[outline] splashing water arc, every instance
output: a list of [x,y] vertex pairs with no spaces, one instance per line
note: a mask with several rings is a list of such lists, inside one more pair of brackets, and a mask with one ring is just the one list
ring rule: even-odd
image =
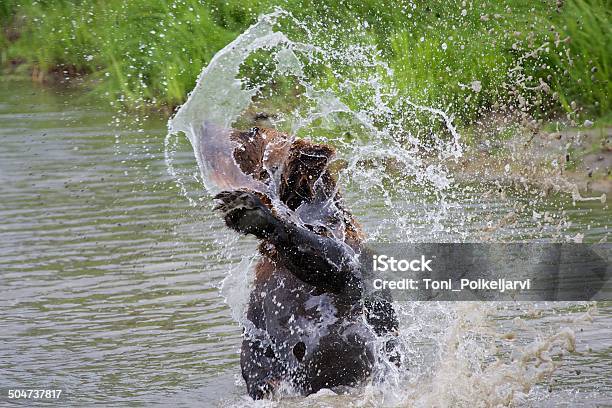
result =
[[[169,133],[185,132],[191,143],[206,187],[210,193],[215,193],[224,188],[238,188],[251,184],[247,178],[240,180],[247,185],[220,185],[216,176],[219,170],[215,165],[219,156],[231,161],[231,145],[226,130],[230,128],[232,123],[249,105],[257,90],[243,90],[241,81],[237,79],[239,67],[250,53],[256,49],[277,44],[286,39],[283,35],[272,31],[272,26],[278,14],[276,13],[262,19],[226,47],[217,53],[210,63],[202,72],[193,91],[186,102],[169,122]],[[236,174],[242,173],[235,165]]]
[[[407,172],[421,182],[442,190],[451,183],[442,166],[430,165],[426,167],[419,156],[422,143],[393,118],[396,113],[402,111],[422,111],[438,118],[452,136],[450,141],[436,137],[434,147],[442,157],[459,157],[462,151],[458,134],[452,123],[452,118],[441,110],[419,105],[397,97],[397,91],[384,86],[381,75],[393,75],[392,70],[379,60],[377,51],[371,47],[359,45],[344,51],[328,48],[326,44],[315,45],[315,35],[287,12],[278,9],[273,13],[261,16],[259,20],[231,43],[218,52],[202,72],[193,91],[168,124],[169,131],[166,141],[167,147],[171,136],[183,132],[188,138],[193,148],[205,188],[211,195],[225,189],[248,188],[266,193],[266,186],[243,174],[232,159],[233,145],[228,139],[231,128],[257,100],[265,99],[261,89],[277,80],[292,77],[302,89],[299,108],[287,112],[281,109],[274,113],[276,124],[293,136],[301,132],[311,136],[322,129],[335,131],[335,136],[327,137],[325,141],[343,148],[345,158],[350,158],[348,168],[354,170],[361,158],[372,157],[391,158],[401,163]],[[362,68],[368,76],[357,79],[345,79],[335,92],[317,87],[316,80],[305,74],[305,68],[339,66]],[[269,52],[274,64],[272,72],[254,86],[246,86],[240,71],[248,59],[261,50]],[[278,28],[280,20],[288,20],[290,24],[304,28],[309,43],[293,41]],[[357,107],[352,109],[343,102],[343,97],[351,94],[353,89],[371,88],[375,92]],[[342,138],[343,126],[357,127],[364,137],[349,143]],[[173,172],[171,157],[167,155],[168,168]],[[404,141],[399,142],[398,134],[405,134]],[[272,94],[267,97],[272,100],[280,96]],[[339,73],[332,69],[336,77],[340,77]]]

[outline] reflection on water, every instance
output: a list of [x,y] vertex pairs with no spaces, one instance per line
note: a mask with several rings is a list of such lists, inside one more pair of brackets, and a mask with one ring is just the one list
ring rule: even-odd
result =
[[[217,288],[230,267],[255,249],[250,239],[233,240],[231,253],[219,249],[228,243],[228,233],[212,211],[206,196],[198,207],[191,207],[165,169],[163,148],[164,122],[150,120],[143,132],[122,132],[109,125],[113,115],[67,91],[36,88],[28,83],[0,81],[0,220],[0,388],[56,387],[64,389],[73,405],[126,402],[167,405],[249,404],[239,374],[240,330]],[[542,381],[526,401],[536,405],[583,402],[594,405],[610,401],[612,303],[600,303],[592,318],[583,305],[538,305],[528,309],[511,304],[496,307],[491,322],[501,330],[522,315],[523,326],[516,338],[525,342],[567,325],[576,331],[577,353],[565,354],[562,365],[549,380]],[[606,235],[609,210],[598,203],[584,203],[574,207],[569,203],[550,202],[551,208],[565,207],[571,224],[565,234],[584,233],[586,241],[597,241]],[[482,214],[504,214],[504,203],[484,203],[476,195],[458,200],[446,215],[452,221],[454,213],[473,213],[462,225],[449,226],[448,237],[458,239],[468,231],[482,229],[488,221]],[[383,233],[388,215],[374,198],[349,192],[347,199],[370,234]],[[427,210],[427,204],[406,200],[406,212],[416,214],[411,229],[425,237],[428,225],[419,224],[417,215]],[[189,142],[182,141],[174,158],[178,166],[196,169]],[[517,224],[523,235],[529,235],[532,221],[526,218]],[[316,397],[299,401],[306,406],[320,404],[329,397]],[[351,404],[351,398],[330,399],[330,403]],[[293,399],[280,405],[296,403]]]

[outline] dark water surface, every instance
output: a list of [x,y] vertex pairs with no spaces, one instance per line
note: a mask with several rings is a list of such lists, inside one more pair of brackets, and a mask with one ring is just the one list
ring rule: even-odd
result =
[[[239,375],[240,330],[217,288],[230,266],[254,250],[254,241],[243,239],[233,241],[233,258],[218,257],[218,247],[227,243],[228,232],[210,209],[206,195],[201,205],[192,208],[168,174],[164,160],[165,122],[149,120],[141,132],[124,132],[110,125],[113,116],[104,105],[83,99],[79,94],[0,79],[0,387],[5,396],[8,388],[62,388],[66,396],[65,403],[72,406],[89,406],[102,401],[106,406],[130,405],[201,406],[247,402]],[[587,400],[596,405],[609,403],[612,390],[612,304],[600,303],[596,318],[576,332],[579,353],[567,356],[567,362],[555,375],[553,397],[546,396],[542,385],[539,396],[531,402],[536,405],[572,405]],[[596,241],[606,235],[610,211],[598,202],[566,208],[573,224],[568,233],[583,232],[586,240]],[[347,195],[367,231],[382,223],[385,215],[370,198]],[[547,328],[550,315],[572,316],[585,310],[568,306],[529,320],[530,326]],[[174,158],[180,166],[197,168],[188,146],[183,144]],[[478,203],[473,201],[455,211],[478,211]],[[515,316],[509,310],[496,317],[502,322]],[[478,228],[484,221],[477,218],[463,229]],[[427,228],[415,219],[415,228]],[[8,402],[0,398],[0,407]]]

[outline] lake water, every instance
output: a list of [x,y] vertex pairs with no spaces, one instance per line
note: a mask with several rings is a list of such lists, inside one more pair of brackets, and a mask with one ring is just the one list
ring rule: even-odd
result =
[[[4,397],[8,388],[62,388],[69,406],[209,406],[252,406],[240,376],[239,357],[241,330],[218,287],[230,268],[255,250],[254,240],[234,238],[212,211],[209,198],[202,189],[198,206],[191,206],[169,174],[164,159],[165,121],[150,119],[132,133],[115,126],[110,107],[74,92],[0,78],[0,387]],[[612,302],[601,303],[449,305],[400,305],[406,325],[405,335],[421,346],[413,348],[413,375],[398,386],[399,399],[388,398],[389,404],[486,405],[488,390],[503,390],[503,386],[487,383],[488,379],[514,370],[513,384],[530,384],[530,370],[521,371],[509,356],[514,348],[545,342],[559,333],[576,340],[576,352],[549,352],[560,368],[538,380],[521,402],[529,406],[612,405]],[[565,213],[567,235],[584,234],[584,242],[596,242],[606,236],[610,214],[607,204],[596,202],[572,204],[567,197],[555,197],[541,205]],[[457,200],[446,215],[449,240],[484,228],[486,215],[505,213],[508,202],[482,201],[477,193]],[[499,348],[492,354],[505,364],[502,368],[491,367],[489,357],[472,367],[460,365],[454,355],[441,353],[438,358],[427,356],[436,338],[446,336],[469,349],[471,344],[487,344],[481,340],[488,335]],[[360,390],[349,396],[321,395],[258,403],[263,406],[373,406],[376,390]],[[367,232],[378,234],[390,216],[376,198],[348,191],[347,200]],[[420,221],[429,204],[406,198],[406,214],[415,214],[409,227],[425,237],[429,225]],[[178,167],[197,170],[188,142],[180,142],[174,157]],[[409,325],[415,313],[441,317],[442,326]],[[440,327],[461,320],[473,338],[441,331]],[[519,221],[509,236],[531,237],[531,219]],[[472,213],[461,225],[453,225],[453,214]],[[440,367],[421,371],[417,363]],[[186,182],[199,192],[196,179]],[[487,334],[474,328],[487,327]]]

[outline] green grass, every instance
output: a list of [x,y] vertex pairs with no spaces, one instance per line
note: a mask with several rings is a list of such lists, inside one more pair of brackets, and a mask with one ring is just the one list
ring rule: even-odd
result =
[[567,51],[571,58],[555,53],[550,54],[551,65],[557,66],[562,74],[556,78],[554,88],[558,92],[560,102],[568,110],[572,101],[577,101],[585,110],[593,112],[602,117],[611,115],[612,75],[612,2],[603,0],[586,1],[582,0],[572,0],[566,4],[563,14],[553,21],[561,32],[561,38],[569,38]]
[[[464,7],[462,1],[431,0],[427,2],[386,2],[375,0],[337,4],[317,2],[311,0],[177,1],[147,0],[5,0],[0,3],[0,62],[7,65],[12,61],[22,62],[36,73],[35,78],[42,81],[52,72],[67,76],[86,73],[94,84],[93,91],[119,99],[129,107],[173,107],[183,102],[202,68],[214,54],[255,21],[259,14],[270,11],[277,5],[289,10],[300,19],[322,22],[322,36],[332,37],[341,44],[364,41],[376,44],[395,73],[387,80],[403,94],[418,102],[452,110],[461,122],[467,123],[489,112],[521,107],[521,100],[526,100],[530,114],[539,117],[553,117],[565,112],[581,113],[593,117],[610,117],[612,39],[611,2],[602,0],[565,0],[559,10],[553,0],[518,0],[473,2]],[[508,73],[519,61],[527,80]],[[546,42],[550,43],[533,58],[524,56]],[[334,87],[336,79],[323,77],[322,82]],[[541,79],[551,90],[536,89]],[[353,28],[367,26],[361,34]],[[554,42],[568,37],[566,42]]]

